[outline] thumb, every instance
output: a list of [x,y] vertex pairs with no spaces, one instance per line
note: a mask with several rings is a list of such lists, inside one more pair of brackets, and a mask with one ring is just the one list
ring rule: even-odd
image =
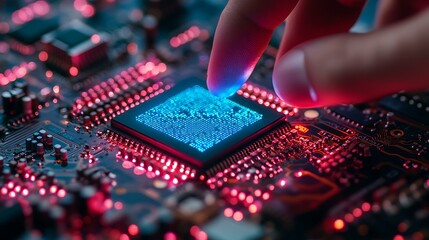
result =
[[427,29],[429,23],[429,11],[424,12],[398,24],[366,35],[347,34],[333,36],[309,42],[295,48],[280,58],[274,69],[273,78],[274,88],[278,96],[291,105],[298,107],[315,107],[346,103],[354,103],[373,99],[403,90],[421,90],[429,87],[429,36]]

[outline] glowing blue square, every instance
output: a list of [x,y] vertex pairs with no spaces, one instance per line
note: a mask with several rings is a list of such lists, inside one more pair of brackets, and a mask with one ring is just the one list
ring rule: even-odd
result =
[[195,85],[177,94],[156,106],[140,114],[136,117],[136,121],[148,126],[153,129],[163,133],[202,152],[207,150],[248,126],[262,119],[263,115],[228,99],[214,96],[201,86]]

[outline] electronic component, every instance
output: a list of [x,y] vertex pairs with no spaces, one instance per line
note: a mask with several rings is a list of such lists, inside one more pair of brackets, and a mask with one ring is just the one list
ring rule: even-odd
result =
[[234,96],[230,99],[215,97],[205,89],[204,82],[193,79],[185,79],[183,83],[163,94],[116,117],[112,121],[112,126],[163,149],[167,150],[201,168],[209,167],[223,156],[237,148],[282,120],[283,115],[267,109],[253,102],[239,96]]
[[387,108],[399,113],[401,115],[417,121],[420,121],[429,127],[429,97],[424,94],[412,94],[400,93],[384,99],[380,103],[380,105]]
[[55,67],[73,77],[78,75],[79,71],[85,70],[94,65],[107,60],[107,35],[99,32],[79,21],[72,21],[72,22],[51,33],[44,36],[42,40],[44,44],[44,51],[46,52],[47,56],[46,62],[50,65]]
[[170,197],[166,200],[166,204],[172,211],[176,217],[179,221],[194,224],[203,224],[213,217],[216,216],[220,209],[220,204],[212,193],[207,191],[200,191],[196,189],[193,185],[189,183],[185,185],[183,190]]
[[379,120],[379,116],[378,115],[373,113],[367,114],[366,114],[355,106],[351,105],[339,105],[341,106],[336,106],[328,108],[327,111],[333,115],[333,116],[346,122],[352,126],[362,128],[371,126]]
[[15,30],[8,34],[14,39],[20,43],[24,45],[31,45],[35,43],[41,39],[43,35],[58,28],[59,24],[58,18],[37,18],[24,24],[19,27]]
[[[275,94],[272,84],[272,75],[284,25],[276,29],[272,40],[247,81],[232,98],[217,98],[207,91],[205,81],[215,27],[226,1],[201,0],[195,1],[161,0],[125,1],[104,1],[94,0],[64,1],[28,0],[24,1],[0,1],[0,176],[0,235],[6,239],[162,239],[166,240],[293,239],[429,239],[428,225],[429,221],[429,94],[426,90],[413,93],[403,92],[367,103],[308,109],[301,109],[290,106]],[[375,10],[375,0],[368,0],[364,16],[371,6]]]

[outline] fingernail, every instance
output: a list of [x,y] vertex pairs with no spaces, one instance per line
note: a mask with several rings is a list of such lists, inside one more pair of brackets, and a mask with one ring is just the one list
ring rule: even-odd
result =
[[273,83],[275,91],[279,97],[289,104],[298,107],[311,107],[317,105],[318,97],[308,76],[305,61],[305,55],[303,51],[299,50],[292,50],[280,59],[275,68],[273,76]]
[[208,74],[207,85],[210,92],[214,95],[219,97],[226,98],[231,96],[235,94],[241,87],[245,82],[249,76],[251,72],[246,71],[243,73],[237,70],[230,70],[225,72],[222,74],[218,73],[215,75]]
[[237,90],[239,90],[242,84],[239,84],[228,86],[213,87],[209,84],[208,83],[208,88],[211,93],[216,96],[223,98],[227,98],[235,94]]

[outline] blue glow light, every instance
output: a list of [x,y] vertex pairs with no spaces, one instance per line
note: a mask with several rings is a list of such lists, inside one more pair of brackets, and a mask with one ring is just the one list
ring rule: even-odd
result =
[[250,125],[262,119],[262,114],[256,112],[246,107],[236,103],[228,99],[214,96],[205,89],[196,85],[179,93],[160,104],[142,113],[136,117],[137,121],[178,140],[201,152],[205,151],[213,146],[238,132],[245,127]]

